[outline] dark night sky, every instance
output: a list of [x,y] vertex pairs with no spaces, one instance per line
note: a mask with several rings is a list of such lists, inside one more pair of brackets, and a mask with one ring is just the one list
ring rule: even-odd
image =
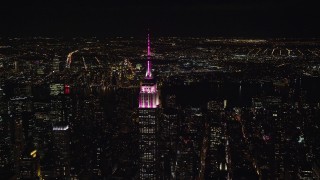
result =
[[201,36],[250,37],[320,37],[320,29],[319,24],[320,12],[318,6],[313,2],[306,0],[195,0],[179,0],[175,1],[165,0],[115,0],[103,1],[93,0],[85,2],[70,0],[66,2],[58,0],[53,1],[45,0],[36,0],[32,1],[12,1],[5,3],[1,2],[0,9],[1,26],[0,27],[0,36],[36,36],[40,35],[49,36],[64,36],[68,37],[79,36],[115,36],[119,35],[132,36],[144,36],[148,26],[154,34],[170,36]]

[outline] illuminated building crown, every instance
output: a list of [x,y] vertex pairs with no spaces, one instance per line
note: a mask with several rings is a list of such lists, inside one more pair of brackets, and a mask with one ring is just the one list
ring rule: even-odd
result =
[[155,80],[153,79],[152,70],[151,54],[150,47],[150,37],[148,33],[147,44],[147,65],[146,74],[144,80],[145,81],[141,84],[139,98],[139,108],[157,108],[159,104],[159,94],[157,88],[157,84]]

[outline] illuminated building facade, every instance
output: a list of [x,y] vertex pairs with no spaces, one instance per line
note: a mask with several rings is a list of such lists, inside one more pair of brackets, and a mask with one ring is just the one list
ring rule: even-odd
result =
[[158,179],[157,166],[158,155],[157,151],[158,147],[157,134],[158,129],[157,112],[159,104],[159,97],[157,89],[157,85],[155,80],[153,77],[151,69],[152,65],[151,59],[150,44],[149,34],[148,37],[148,43],[147,64],[147,68],[145,77],[140,89],[139,100],[139,125],[140,137],[139,141],[140,159],[139,179]]
[[31,111],[30,106],[31,108],[31,102],[29,98],[25,97],[15,97],[11,98],[8,104],[8,114],[10,118],[10,127],[9,132],[11,132],[13,156],[14,158],[14,172],[18,175],[20,171],[21,159],[21,155],[26,143],[27,138],[23,124],[26,120],[27,114]]
[[151,58],[150,43],[149,34],[148,37],[148,41],[147,60],[147,68],[145,77],[140,87],[139,102],[139,108],[148,108],[146,109],[153,108],[157,108],[159,105],[159,94],[157,88],[157,84],[152,74],[152,65]]
[[26,147],[21,156],[21,160],[20,169],[19,179],[41,179],[40,160],[39,155],[36,149],[30,147]]
[[61,178],[66,178],[70,177],[70,140],[69,138],[70,134],[69,130],[69,126],[61,123],[61,125],[57,125],[53,126],[53,130],[54,144],[54,154],[56,155],[55,160],[55,176]]
[[227,171],[226,156],[225,149],[226,149],[225,145],[227,140],[225,136],[224,115],[224,107],[226,107],[224,102],[214,101],[209,101],[207,105],[208,127],[208,143],[206,160],[205,179],[227,179]]
[[60,63],[59,56],[56,55],[53,60],[52,65],[52,71],[55,72],[59,72],[60,70]]
[[0,155],[1,153],[0,160],[0,169],[4,167],[8,167],[8,166],[13,164],[12,143],[11,145],[12,139],[10,131],[10,120],[7,114],[5,113],[7,113],[8,105],[5,100],[3,89],[0,88],[0,137],[2,137],[0,140]]

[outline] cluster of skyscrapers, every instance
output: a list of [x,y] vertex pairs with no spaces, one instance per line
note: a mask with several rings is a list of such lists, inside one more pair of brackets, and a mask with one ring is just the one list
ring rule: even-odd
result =
[[[318,75],[320,69],[316,62],[317,48],[311,46],[295,48],[291,42],[287,49],[281,41],[281,47],[276,48],[276,41],[196,38],[159,38],[151,44],[149,35],[142,40],[131,38],[118,38],[103,40],[92,38],[75,39],[73,43],[50,39],[32,39],[34,40],[13,39],[7,40],[14,48],[7,46],[0,46],[0,155],[0,179],[163,179],[316,179],[320,177],[319,169],[320,145],[318,139],[320,110],[318,90],[316,84],[320,82]],[[141,51],[147,43],[146,52]],[[38,50],[32,53],[30,49]]]

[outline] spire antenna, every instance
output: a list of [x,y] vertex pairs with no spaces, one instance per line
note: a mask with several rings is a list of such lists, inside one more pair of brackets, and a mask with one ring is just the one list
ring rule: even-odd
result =
[[150,40],[150,35],[148,32],[147,41],[147,66],[146,77],[144,78],[151,79],[152,79],[152,68],[151,55]]
[[147,43],[148,43],[147,50],[147,56],[151,56],[150,45],[150,36],[148,32],[148,36]]

